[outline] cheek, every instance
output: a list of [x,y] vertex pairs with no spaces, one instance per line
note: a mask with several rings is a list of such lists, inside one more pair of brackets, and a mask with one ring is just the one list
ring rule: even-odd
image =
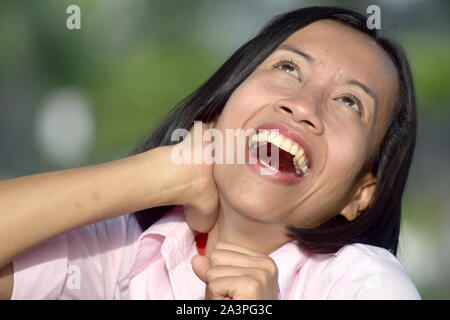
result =
[[347,131],[343,133],[334,135],[328,139],[328,151],[327,160],[324,172],[324,176],[330,196],[330,201],[335,202],[339,206],[344,204],[351,195],[359,173],[365,162],[366,156],[368,152],[369,145],[366,136],[360,133]]
[[293,214],[289,217],[288,221],[293,224],[301,225],[305,227],[312,227],[326,221],[339,213],[351,198],[357,176],[364,163],[368,146],[366,137],[360,133],[352,132],[348,131],[335,131],[327,137],[327,143],[328,147],[325,162],[323,169],[318,172],[318,177],[311,191],[312,196],[296,208]]
[[359,173],[365,162],[370,148],[367,135],[357,129],[348,127],[344,130],[340,130],[328,138],[328,149],[327,160],[324,175],[328,181],[331,188],[335,188],[335,195],[340,199],[348,197]]
[[228,100],[220,117],[219,116],[218,124],[220,129],[233,128],[242,128],[244,123],[256,112],[270,101],[270,97],[268,95],[263,82],[253,78],[249,78],[240,85],[233,93]]

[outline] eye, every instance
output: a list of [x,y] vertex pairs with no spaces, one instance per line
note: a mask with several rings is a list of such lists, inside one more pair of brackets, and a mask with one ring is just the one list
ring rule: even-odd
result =
[[284,71],[288,73],[293,73],[297,75],[298,78],[299,74],[299,67],[291,60],[282,60],[273,65],[273,68],[276,68]]
[[348,94],[347,94],[337,98],[333,99],[337,101],[342,101],[343,104],[353,109],[361,115],[362,113],[362,104],[360,100],[356,97],[352,95]]

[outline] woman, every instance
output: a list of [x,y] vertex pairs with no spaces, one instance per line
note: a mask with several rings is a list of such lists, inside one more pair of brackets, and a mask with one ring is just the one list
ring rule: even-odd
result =
[[[397,46],[366,27],[365,17],[352,11],[331,7],[311,7],[286,13],[275,18],[255,37],[238,49],[212,77],[172,112],[131,157],[100,165],[1,181],[0,243],[1,291],[2,298],[75,299],[418,299],[419,294],[395,256],[398,244],[402,196],[415,144],[416,117],[415,94],[407,60]],[[227,129],[255,129],[258,146],[276,145],[281,165],[268,175],[260,158],[255,165],[191,163],[174,164],[172,134],[178,128],[189,129],[197,119],[223,133]],[[198,153],[206,149],[204,144],[192,146],[186,138],[181,144]],[[285,141],[295,148],[294,152],[281,144]],[[282,138],[266,136],[273,131]]]

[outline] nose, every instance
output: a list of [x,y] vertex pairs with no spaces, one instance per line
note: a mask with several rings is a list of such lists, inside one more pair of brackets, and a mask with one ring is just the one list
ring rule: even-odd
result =
[[297,96],[278,100],[274,106],[277,112],[289,117],[296,123],[306,125],[314,134],[319,135],[323,134],[324,129],[324,125],[321,113],[320,106],[320,99],[315,98],[311,95],[302,94]]

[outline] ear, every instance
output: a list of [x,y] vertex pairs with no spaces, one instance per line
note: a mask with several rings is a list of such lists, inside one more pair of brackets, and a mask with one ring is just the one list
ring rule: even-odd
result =
[[372,172],[368,172],[362,178],[359,186],[354,195],[352,199],[341,212],[340,214],[344,216],[350,222],[357,218],[361,213],[363,211],[368,207],[371,202],[375,192],[376,186],[376,178]]

